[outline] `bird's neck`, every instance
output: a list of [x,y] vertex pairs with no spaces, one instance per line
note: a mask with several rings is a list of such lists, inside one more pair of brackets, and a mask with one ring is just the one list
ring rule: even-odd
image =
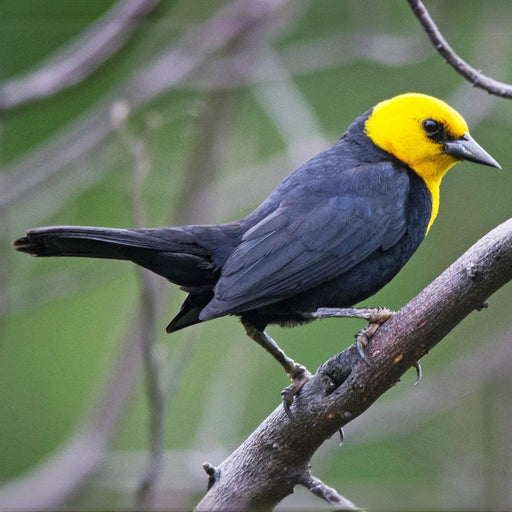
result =
[[446,159],[440,166],[438,162],[426,161],[428,162],[416,162],[409,164],[413,170],[425,183],[431,195],[432,203],[431,217],[425,233],[428,233],[439,211],[440,197],[440,186],[443,178],[447,171],[456,163],[451,159]]

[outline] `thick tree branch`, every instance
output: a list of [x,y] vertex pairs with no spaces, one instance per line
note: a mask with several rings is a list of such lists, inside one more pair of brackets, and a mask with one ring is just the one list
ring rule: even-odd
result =
[[495,80],[489,77],[473,67],[465,61],[456,53],[443,36],[423,4],[420,0],[407,0],[418,20],[425,30],[432,43],[437,50],[454,69],[476,87],[483,89],[492,94],[502,97],[512,99],[512,85]]
[[442,340],[445,335],[475,309],[480,309],[490,295],[512,279],[512,218],[482,238],[415,298],[382,326],[372,338],[369,349],[373,365],[369,368],[358,355],[354,345],[324,363],[296,398],[292,408],[295,421],[291,421],[280,406],[255,430],[248,439],[211,473],[211,488],[197,507],[198,510],[209,510],[271,509],[293,490],[294,486],[308,480],[310,460],[315,451],[340,428],[361,414],[385,392],[398,382],[401,376],[417,361]]

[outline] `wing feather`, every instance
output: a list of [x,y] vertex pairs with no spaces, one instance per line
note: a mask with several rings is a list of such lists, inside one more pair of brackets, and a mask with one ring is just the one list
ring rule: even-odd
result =
[[[223,266],[221,276],[215,288],[215,296],[202,312],[201,318],[205,319],[230,313],[238,313],[280,301],[336,278],[378,250],[386,250],[398,242],[405,232],[406,200],[409,182],[406,172],[397,170],[388,161],[377,165],[368,165],[358,170],[358,186],[354,186],[353,174],[349,181],[351,185],[340,192],[339,187],[328,186],[320,187],[316,183],[316,189],[309,194],[300,193],[295,196],[301,198],[300,204],[291,200],[283,200],[277,209],[262,219],[245,234],[241,242]],[[387,174],[390,179],[384,182],[382,174]],[[341,189],[346,180],[339,179]]]

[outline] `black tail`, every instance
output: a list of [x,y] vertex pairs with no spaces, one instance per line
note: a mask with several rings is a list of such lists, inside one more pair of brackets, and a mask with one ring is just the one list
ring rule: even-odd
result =
[[213,269],[216,249],[215,240],[210,231],[218,231],[218,226],[193,226],[170,228],[138,229],[123,229],[70,226],[57,226],[36,228],[28,231],[25,236],[15,241],[13,245],[19,251],[36,256],[69,256],[129,260],[154,272],[187,289],[209,285],[213,286],[217,279]]
[[213,288],[218,278],[218,272],[225,260],[230,254],[240,235],[240,226],[234,223],[216,226],[192,226],[168,228],[140,229],[122,229],[70,226],[43,227],[29,230],[26,235],[12,243],[17,250],[36,256],[73,256],[125,260],[129,260],[162,276],[181,287],[190,294],[186,300],[177,316],[168,327],[168,333],[199,322],[199,313],[213,296]]

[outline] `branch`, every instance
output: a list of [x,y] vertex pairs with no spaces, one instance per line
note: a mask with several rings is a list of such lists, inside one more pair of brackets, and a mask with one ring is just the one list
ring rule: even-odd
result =
[[338,510],[360,510],[351,501],[338,494],[336,490],[328,486],[320,480],[312,475],[308,472],[300,483],[314,494],[331,505],[336,505]]
[[292,408],[295,422],[288,418],[281,405],[213,472],[209,465],[211,488],[198,506],[197,510],[271,509],[292,491],[295,485],[307,481],[311,457],[321,444],[346,424],[361,414],[385,392],[398,382],[401,376],[471,312],[482,307],[488,297],[512,279],[512,219],[508,219],[481,239],[408,304],[399,311],[376,332],[369,347],[373,366],[367,366],[358,355],[354,345],[325,362],[296,398]]
[[512,99],[512,85],[507,84],[493,79],[474,68],[460,57],[453,49],[445,39],[428,12],[421,0],[407,0],[418,20],[425,30],[432,43],[437,50],[454,69],[465,78],[474,86],[485,90],[492,94],[505,98]]
[[13,108],[54,95],[84,80],[89,76],[122,47],[136,29],[139,23],[157,4],[159,0],[120,0],[110,11],[77,39],[57,54],[43,66],[20,78],[16,78],[0,85],[0,111]]

